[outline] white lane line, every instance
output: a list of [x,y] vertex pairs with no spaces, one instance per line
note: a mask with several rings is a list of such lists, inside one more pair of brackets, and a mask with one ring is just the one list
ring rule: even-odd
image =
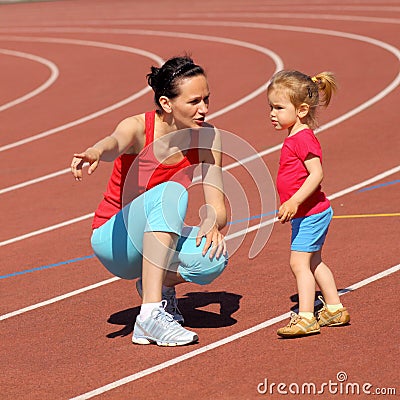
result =
[[[361,188],[383,179],[400,171],[400,165],[386,171],[366,180],[355,185],[349,187],[331,195],[327,196],[329,200],[333,200],[340,197],[360,189]],[[250,232],[254,231],[278,221],[278,218],[273,218],[262,223],[258,224],[252,226],[236,232],[226,237],[228,241],[228,238],[232,239],[246,234]],[[1,241],[0,244],[1,247]]]
[[7,187],[0,189],[0,195],[9,192],[23,188],[49,179],[71,172],[71,168],[67,168],[62,170],[61,170],[36,178]]
[[0,106],[0,112],[17,105],[22,103],[35,96],[41,93],[51,86],[57,79],[59,75],[59,71],[56,65],[52,62],[42,57],[37,56],[33,54],[17,51],[5,49],[0,49],[0,53],[3,54],[28,59],[39,63],[44,65],[50,69],[50,77],[41,85],[32,91],[14,100],[4,104]]
[[[278,322],[288,317],[288,312],[254,327],[244,331],[240,334],[233,335],[229,337],[213,344],[211,344],[195,351],[197,353],[192,356],[185,355],[174,359],[178,361],[171,360],[164,364],[166,365],[160,368],[163,364],[160,365],[130,376],[130,377],[125,378],[125,382],[118,385],[112,384],[104,386],[103,388],[108,387],[113,388],[132,381],[144,376],[180,362],[193,357],[196,355],[220,346],[229,342],[228,340],[232,341]],[[354,290],[389,274],[395,272],[399,269],[399,265],[394,267],[366,280],[367,283],[363,283],[364,281],[358,283],[345,289],[346,291]],[[94,396],[87,397],[90,393],[94,393],[95,391],[93,391],[75,398],[73,399],[89,398]],[[98,388],[95,395],[100,394],[98,391],[102,389],[102,388]],[[116,382],[121,382],[124,380],[120,380]],[[130,380],[126,380],[127,378],[131,378]],[[132,379],[135,375],[137,377]],[[107,390],[103,390],[102,393]],[[100,281],[99,285],[101,285]],[[84,288],[80,290],[84,290]]]
[[[89,399],[116,388],[132,382],[144,377],[163,370],[177,364],[232,342],[266,328],[290,317],[290,312],[288,312],[267,320],[257,325],[232,335],[189,352],[154,366],[125,377],[116,381],[70,399],[71,400],[82,400]],[[343,295],[361,288],[378,280],[388,276],[400,270],[400,264],[399,264],[352,285],[340,291],[339,294]]]
[[[394,6],[378,5],[368,6],[364,4],[351,6],[345,5],[331,6],[333,5],[323,5],[325,4],[319,5],[314,4],[312,5],[306,5],[302,4],[300,9],[304,9],[308,8],[312,11],[317,11],[336,10],[342,12],[345,10],[348,11],[364,11],[362,12],[369,11],[389,12],[391,11],[396,12],[400,11],[400,6]],[[292,4],[289,8],[289,10],[293,8]]]
[[[48,232],[60,228],[94,217],[94,212],[78,217],[53,225],[34,231],[0,242],[0,247],[4,246]],[[400,165],[375,176],[334,194],[327,197],[332,200],[383,179],[400,171]],[[237,232],[226,237],[232,239],[241,236],[241,235],[255,230],[271,224],[277,220],[275,218],[262,223]],[[229,165],[222,170],[230,169]]]
[[[380,47],[390,52],[400,61],[400,50],[386,43],[366,36],[337,31],[301,27],[291,26],[287,26],[287,30],[341,37],[353,40],[365,42],[375,46]],[[398,86],[400,82],[400,72],[393,81],[385,88],[376,95],[362,104],[328,123],[316,131],[316,133],[320,132],[338,124],[359,113],[381,100]],[[285,30],[286,26],[282,25],[273,25],[262,23],[256,23],[228,22],[219,21],[218,23],[210,21],[176,21],[161,20],[157,24],[202,25],[214,26],[218,25],[234,27],[241,27],[255,29],[266,29]],[[65,28],[43,28],[42,31],[55,32],[75,32],[80,33],[84,32],[97,33],[132,34],[154,34],[158,32],[160,36],[172,33],[169,32],[149,31],[126,29],[71,28],[66,30]],[[283,65],[281,59],[269,50],[264,48],[275,61],[276,69],[280,69]],[[263,151],[258,155],[262,156],[269,154],[280,149],[282,145],[280,144]],[[227,108],[210,115],[207,119],[211,119],[224,113],[231,110],[233,105],[229,105]],[[22,186],[16,185],[0,190],[0,194],[10,191],[15,186],[17,188],[27,186],[28,184]],[[137,20],[139,21],[131,21],[141,25],[150,21]],[[231,164],[230,168],[233,168],[241,164],[239,162]],[[52,173],[41,178],[36,178],[42,181],[46,177],[51,177]],[[264,85],[255,91],[261,93]],[[253,94],[248,95],[248,100],[254,97]],[[244,162],[251,161],[255,157],[251,157]],[[31,179],[29,184],[35,183],[35,179]],[[185,37],[183,33],[179,33],[180,37]],[[193,39],[200,35],[191,35]],[[30,27],[28,31],[33,31]],[[258,51],[258,47],[253,49]]]
[[332,200],[345,195],[351,192],[358,190],[375,182],[383,179],[389,176],[398,172],[400,172],[400,165],[398,166],[393,168],[375,176],[358,184],[352,186],[348,188],[338,192],[332,195],[328,196],[329,199]]
[[13,243],[48,232],[85,220],[94,216],[94,212],[88,214],[68,220],[57,224],[40,229],[26,234],[21,235],[17,237],[13,238],[0,242],[0,247]]
[[[282,12],[278,13],[274,12],[263,12],[261,11],[257,13],[251,12],[250,13],[246,12],[242,13],[238,12],[215,14],[217,13],[207,13],[209,12],[199,13],[204,18],[217,18],[221,15],[225,18],[237,17],[259,19],[263,18],[272,19],[278,18],[287,19],[303,19],[305,20],[310,19],[323,20],[321,19],[336,21],[342,21],[361,22],[387,24],[400,24],[400,18],[373,17],[354,15],[349,16],[334,14],[319,14],[286,13]],[[104,23],[115,25],[126,25],[127,21],[117,21],[104,21]],[[193,18],[193,14],[189,13],[182,13],[178,16],[182,18]],[[91,24],[95,23],[97,21],[91,21]]]
[[[188,34],[177,32],[167,32],[140,30],[134,30],[133,33],[140,35],[145,35],[183,38],[197,40],[217,42],[247,48],[261,53],[273,59],[276,67],[275,71],[282,69],[283,63],[279,56],[275,53],[267,48],[239,40],[198,34]],[[148,92],[151,91],[151,87],[147,87],[136,94],[124,100],[104,109],[63,125],[19,141],[0,147],[0,152],[8,150],[59,132],[98,117],[115,109],[127,104]],[[105,48],[139,54],[151,58],[160,64],[164,63],[162,59],[155,55],[146,51],[125,46],[100,42],[68,39],[56,38],[38,38],[14,36],[8,36],[6,37],[0,37],[0,40],[23,41],[72,44]],[[249,94],[209,116],[210,119],[228,112],[240,106],[254,98],[266,90],[268,81]],[[70,32],[70,29],[63,29],[64,32]],[[119,33],[112,30],[108,33]]]
[[[119,108],[137,99],[151,91],[151,87],[147,86],[130,96],[105,108],[65,124],[29,137],[0,147],[0,152],[8,150],[31,142],[54,134],[86,122]],[[165,61],[162,58],[155,54],[141,49],[120,45],[113,44],[102,42],[90,41],[73,39],[51,38],[42,38],[11,36],[0,37],[1,40],[32,42],[57,43],[79,45],[83,46],[98,47],[113,50],[131,53],[149,58],[160,65]]]
[[[44,232],[50,231],[53,227],[49,227],[33,232],[2,242],[0,242],[0,246],[12,243],[16,241],[22,240],[32,236],[35,236]],[[84,219],[92,217],[94,213],[90,213],[85,216],[79,217],[53,226],[54,229],[67,225],[76,221],[80,221]],[[375,177],[361,183],[356,186],[361,187],[376,181],[377,180],[382,178],[382,176],[388,176],[388,174],[394,173],[393,170],[389,170],[389,172],[383,173],[384,175],[380,174]],[[243,233],[249,232],[249,231],[257,229],[265,225],[265,224],[269,224],[273,222],[273,220],[263,222],[265,223],[261,225],[257,225],[250,228]],[[277,150],[282,145],[280,145],[262,152],[265,154]],[[235,237],[241,233],[239,232],[235,233]],[[346,193],[347,193],[349,189],[345,189]],[[324,126],[325,130],[327,128]]]
[[0,321],[31,311],[57,302],[74,296],[85,292],[102,286],[111,283],[120,279],[119,277],[114,277],[88,286],[75,290],[66,294],[61,295],[39,303],[34,304],[18,310],[0,316]]
[[[102,286],[103,285],[121,279],[116,277],[115,277],[84,288],[62,295],[56,297],[56,298],[41,302],[6,314],[0,316],[0,321],[11,317],[19,315],[24,313],[64,299],[72,296],[71,293],[78,294],[97,287],[96,285]],[[399,171],[400,171],[400,165],[399,167],[394,168],[365,181],[329,196],[329,199],[337,198],[360,188],[366,185],[374,182]],[[225,237],[227,241],[271,224],[277,221],[276,217],[259,224],[255,225],[232,234]],[[87,218],[93,217],[93,213],[83,216],[52,227],[55,229],[80,221]],[[34,236],[43,233],[41,229],[40,231],[33,232],[29,235]],[[15,239],[20,240],[26,239],[28,235],[23,235],[24,237],[13,238]],[[5,245],[1,241],[0,246]],[[50,227],[45,229],[48,231],[51,227]]]
[[[0,242],[0,247],[4,246],[48,232],[60,228],[85,220],[94,216],[94,212],[78,217],[44,228]],[[349,187],[328,197],[331,200],[335,199],[344,195],[352,192],[376,182],[400,171],[400,166],[397,166],[373,177],[363,181],[355,185]],[[244,234],[266,226],[276,221],[276,219],[272,219],[237,232],[226,237],[232,239],[240,236]],[[222,169],[224,170],[229,169],[229,165]]]

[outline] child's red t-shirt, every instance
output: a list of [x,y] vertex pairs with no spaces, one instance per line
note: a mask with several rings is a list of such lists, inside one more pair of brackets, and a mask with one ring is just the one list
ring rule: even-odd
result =
[[[299,189],[303,184],[309,174],[305,166],[304,162],[309,154],[319,157],[322,164],[322,150],[319,142],[314,133],[311,129],[304,129],[292,136],[286,138],[283,144],[280,157],[278,174],[277,179],[277,188],[281,204],[291,198]],[[321,188],[320,184],[317,189],[300,205],[295,218],[307,216],[319,213],[324,211],[331,205]]]

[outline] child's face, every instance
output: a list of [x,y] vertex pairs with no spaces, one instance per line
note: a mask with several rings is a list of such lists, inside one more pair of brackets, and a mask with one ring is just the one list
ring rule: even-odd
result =
[[297,121],[297,111],[295,107],[291,102],[289,96],[285,90],[281,89],[271,89],[268,94],[268,100],[270,107],[270,119],[272,124],[277,131],[288,129],[295,125]]

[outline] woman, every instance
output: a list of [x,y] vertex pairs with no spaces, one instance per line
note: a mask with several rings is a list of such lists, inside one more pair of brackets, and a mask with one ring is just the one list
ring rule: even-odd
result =
[[[101,161],[114,161],[114,167],[103,199],[95,213],[91,243],[97,257],[111,273],[126,279],[138,279],[136,285],[142,300],[141,309],[135,323],[132,341],[137,344],[156,343],[163,346],[184,345],[198,340],[197,335],[181,326],[183,318],[177,307],[175,285],[185,282],[208,284],[221,274],[227,263],[226,245],[221,230],[226,224],[226,211],[222,184],[220,138],[217,130],[205,122],[208,109],[210,92],[204,70],[188,57],[170,58],[161,68],[152,67],[146,79],[153,90],[157,110],[129,117],[120,122],[113,133],[81,153],[75,153],[71,165],[71,171],[77,181],[82,180],[82,167],[85,162],[89,163],[88,174],[92,174]],[[194,170],[197,165],[201,165],[205,205],[199,227],[183,227],[188,203],[187,189],[192,181]]]

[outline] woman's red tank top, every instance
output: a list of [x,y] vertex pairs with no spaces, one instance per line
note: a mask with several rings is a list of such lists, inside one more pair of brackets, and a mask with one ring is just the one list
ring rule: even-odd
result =
[[197,132],[193,131],[191,145],[186,154],[180,162],[173,164],[163,164],[158,161],[153,152],[153,146],[149,146],[154,140],[155,111],[145,113],[145,147],[138,155],[134,154],[121,154],[114,162],[113,169],[103,199],[96,210],[92,225],[93,229],[97,228],[106,222],[114,215],[119,212],[122,208],[139,195],[161,183],[168,181],[173,181],[181,183],[184,187],[188,188],[192,181],[195,167],[199,164],[198,139]]

